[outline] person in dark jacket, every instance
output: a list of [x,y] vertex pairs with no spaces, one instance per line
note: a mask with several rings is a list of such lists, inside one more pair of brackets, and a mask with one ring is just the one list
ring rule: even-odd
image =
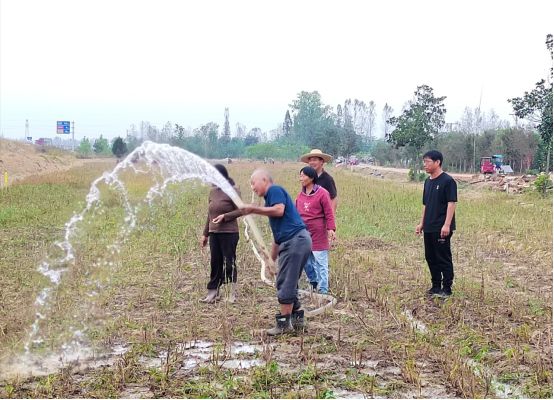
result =
[[[220,287],[224,284],[231,283],[231,287],[228,292],[227,301],[235,303],[236,297],[237,269],[236,264],[236,250],[239,239],[239,231],[237,219],[242,213],[227,194],[220,187],[214,186],[211,190],[209,196],[208,214],[203,233],[200,239],[201,248],[204,248],[209,240],[210,248],[210,280],[207,285],[208,295],[200,302],[214,303],[218,297]],[[218,171],[234,188],[240,197],[240,193],[233,180],[229,175],[227,169],[221,164],[213,165]]]

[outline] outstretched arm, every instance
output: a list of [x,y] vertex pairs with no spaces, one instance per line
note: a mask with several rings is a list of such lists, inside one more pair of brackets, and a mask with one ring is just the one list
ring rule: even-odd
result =
[[251,214],[256,214],[270,217],[274,217],[279,218],[283,216],[285,209],[285,204],[279,203],[269,207],[253,205],[246,205],[240,208],[243,210],[244,215]]

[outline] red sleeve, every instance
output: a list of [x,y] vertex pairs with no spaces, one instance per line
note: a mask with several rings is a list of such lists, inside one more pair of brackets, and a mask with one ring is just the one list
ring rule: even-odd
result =
[[328,191],[324,190],[321,199],[321,203],[324,213],[326,221],[326,230],[336,230],[335,218],[334,213],[332,207],[330,196]]

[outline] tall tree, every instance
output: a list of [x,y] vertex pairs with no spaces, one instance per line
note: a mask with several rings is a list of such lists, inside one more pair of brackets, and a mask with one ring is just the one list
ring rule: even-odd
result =
[[394,110],[393,109],[388,103],[385,103],[385,105],[382,111],[383,124],[383,128],[384,138],[388,138],[392,129],[391,125],[389,122],[390,119],[393,115]]
[[[545,153],[545,162],[541,169],[548,172],[551,168],[551,163],[553,124],[552,118],[553,114],[553,71],[551,67],[550,71],[549,82],[547,82],[543,79],[536,83],[535,88],[530,92],[525,92],[523,96],[514,98],[508,100],[512,105],[515,115],[520,118],[526,118],[533,122],[541,137],[542,142],[541,147]],[[553,59],[552,34],[547,35],[546,44],[551,57],[551,63]]]
[[212,122],[203,125],[199,128],[195,129],[195,138],[202,143],[203,156],[207,158],[210,156],[218,156],[218,148],[217,144],[218,134],[218,124]]
[[231,134],[229,119],[229,108],[226,107],[225,109],[224,116],[224,126],[222,134],[222,137],[227,139],[230,140]]
[[293,123],[290,114],[289,110],[287,109],[285,116],[285,118],[283,124],[283,135],[287,138],[289,138],[291,134],[293,126]]
[[375,135],[374,128],[375,130],[376,110],[376,106],[375,102],[372,100],[368,103],[367,108],[367,131],[370,141],[372,141],[375,139]]
[[112,143],[112,152],[118,159],[118,160],[122,158],[127,152],[127,146],[126,144],[121,137],[116,137]]
[[435,97],[432,88],[427,85],[422,85],[417,87],[414,98],[404,110],[400,116],[390,118],[389,121],[395,128],[387,139],[397,147],[406,147],[411,150],[413,167],[417,172],[419,169],[419,161],[421,150],[425,144],[433,139],[445,122],[445,117],[446,109],[443,102],[447,96]]
[[336,112],[335,125],[340,128],[342,128],[344,121],[343,110],[341,104],[338,104],[336,108]]
[[241,122],[237,122],[236,125],[235,133],[235,137],[242,139],[246,136],[247,130],[246,126],[245,125],[240,123]]
[[159,135],[159,141],[162,143],[169,143],[171,139],[173,136],[173,124],[169,121],[168,120],[162,129]]
[[92,153],[92,146],[89,139],[85,136],[81,141],[77,150],[77,152],[81,157],[85,158],[89,157]]
[[109,145],[108,140],[101,135],[100,134],[100,138],[95,139],[93,146],[93,150],[95,154],[105,154],[103,155],[109,154]]
[[330,119],[330,107],[326,106],[322,103],[320,94],[316,91],[311,92],[301,91],[290,106],[293,113],[293,129],[294,137],[299,143],[303,144],[312,145],[318,136],[320,136],[327,126],[332,122]]

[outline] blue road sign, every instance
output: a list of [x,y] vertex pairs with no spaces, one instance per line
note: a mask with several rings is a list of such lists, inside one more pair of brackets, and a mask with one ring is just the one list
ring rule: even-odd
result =
[[70,121],[57,121],[57,134],[70,134]]

